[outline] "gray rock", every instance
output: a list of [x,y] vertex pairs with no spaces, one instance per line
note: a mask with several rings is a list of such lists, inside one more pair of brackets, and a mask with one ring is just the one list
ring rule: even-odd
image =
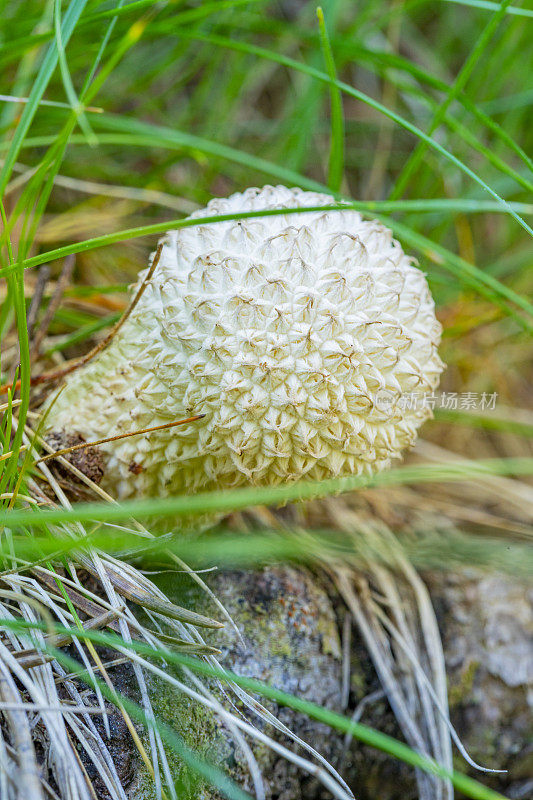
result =
[[[466,570],[460,572],[425,575],[441,627],[448,672],[452,720],[472,758],[489,767],[509,770],[505,775],[491,776],[472,772],[459,755],[455,766],[515,799],[530,797],[533,751],[531,747],[533,682],[533,588],[510,578]],[[206,638],[224,651],[220,661],[235,672],[263,680],[274,686],[334,710],[341,711],[341,664],[339,623],[344,610],[339,598],[330,599],[320,581],[305,570],[275,565],[258,571],[224,572],[210,578],[210,585],[234,618],[244,636],[246,647],[218,632]],[[359,800],[416,800],[416,786],[411,768],[355,741],[345,753],[342,736],[305,717],[265,701],[268,709],[339,768]],[[228,732],[206,711],[173,692],[162,682],[154,681],[151,688],[156,713],[174,727],[199,756],[209,759],[253,794],[253,788],[245,758]],[[329,796],[321,786],[261,744],[253,748],[265,780],[268,800],[310,800]],[[380,688],[375,673],[361,640],[354,634],[352,651],[350,708]],[[402,736],[385,698],[366,705],[361,721],[401,740]],[[199,612],[214,613],[204,595],[186,590],[174,577],[160,584],[176,603],[194,606]],[[181,799],[218,800],[218,794],[181,769]],[[136,800],[151,800],[155,795],[141,768],[129,795]],[[275,731],[254,720],[262,730],[276,738]]]
[[[474,569],[464,569],[457,573],[443,572],[424,575],[439,622],[446,662],[451,720],[468,752],[477,763],[490,768],[507,771],[500,775],[481,773],[470,767],[454,748],[454,767],[511,798],[523,800],[533,797],[533,715],[530,710],[533,700],[533,588],[531,584],[502,575],[490,575]],[[345,760],[343,774],[359,800],[417,800],[416,786],[411,769],[376,751],[354,742]],[[356,635],[352,650],[352,707],[379,688],[378,680],[360,639]],[[386,700],[380,699],[366,707],[361,721],[399,739],[401,734]]]
[[[211,587],[237,623],[245,641],[244,647],[234,634],[208,634],[205,639],[222,650],[221,662],[229,669],[243,675],[257,678],[273,686],[336,711],[341,709],[341,652],[336,620],[332,605],[320,583],[306,571],[284,566],[276,566],[257,571],[224,572],[210,580]],[[253,786],[245,757],[227,730],[200,706],[178,695],[163,682],[155,679],[150,687],[156,714],[173,727],[196,753],[225,771],[245,789],[253,792]],[[252,748],[265,780],[266,797],[270,800],[310,800],[327,796],[318,783],[260,743]],[[295,733],[318,750],[323,756],[334,761],[342,739],[325,726],[291,710],[263,700],[264,705]],[[219,794],[182,769],[180,774],[182,799],[218,800]],[[171,583],[161,587],[174,598],[199,611],[214,612],[204,595],[198,592],[184,597],[177,588],[173,577]],[[130,796],[136,800],[149,800],[155,796],[148,780],[141,771],[130,791]],[[273,727],[263,722],[237,701],[236,707],[262,731],[286,744],[293,745],[285,737],[277,735]]]
[[484,766],[508,770],[504,776],[483,776],[483,781],[514,798],[532,797],[533,791],[533,713],[533,585],[501,575],[487,575],[478,571],[465,569],[459,574],[443,573],[429,577],[429,588],[439,613],[450,687],[449,691],[452,720],[473,758]]

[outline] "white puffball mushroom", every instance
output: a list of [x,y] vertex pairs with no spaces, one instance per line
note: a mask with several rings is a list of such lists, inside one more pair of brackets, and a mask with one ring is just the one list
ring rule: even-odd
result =
[[[418,428],[432,412],[419,400],[436,388],[443,365],[437,351],[441,332],[425,277],[381,222],[363,220],[359,213],[346,209],[206,223],[167,233],[159,263],[137,306],[108,348],[72,375],[46,417],[46,430],[78,434],[91,441],[166,423],[194,414],[206,415],[196,423],[128,438],[101,446],[105,464],[103,485],[119,498],[167,495],[248,484],[271,485],[303,478],[316,479],[353,474],[371,474],[385,468],[415,441]],[[265,186],[211,201],[207,207],[192,214],[193,218],[250,211],[334,204],[332,196],[282,187]],[[418,403],[402,403],[402,396],[416,392]]]

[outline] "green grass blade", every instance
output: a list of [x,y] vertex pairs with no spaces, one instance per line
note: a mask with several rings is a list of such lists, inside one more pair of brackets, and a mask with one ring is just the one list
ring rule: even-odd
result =
[[128,135],[139,135],[143,137],[143,142],[151,141],[153,146],[171,147],[198,152],[235,163],[255,172],[263,173],[282,181],[289,185],[296,185],[312,191],[324,191],[324,186],[319,182],[303,176],[296,172],[262,158],[247,153],[241,150],[179,130],[151,124],[127,117],[116,115],[104,114],[98,116],[97,128],[104,130],[122,132]]
[[[14,270],[7,279],[10,293],[15,313],[16,328],[18,337],[20,366],[20,378],[21,382],[20,393],[21,402],[18,411],[18,421],[14,436],[10,445],[12,454],[4,468],[0,480],[0,494],[4,492],[12,480],[16,478],[19,450],[22,443],[25,422],[30,400],[30,368],[29,340],[26,319],[26,309],[24,289],[24,269],[22,263],[18,262],[14,265]],[[7,229],[7,220],[4,206],[0,196],[0,212],[3,225],[6,232],[9,260],[13,263],[14,257]]]
[[[402,57],[382,51],[372,51],[355,43],[340,40],[338,46],[341,52],[349,52],[356,61],[362,61],[379,74],[385,75],[406,93],[414,95],[432,108],[438,108],[437,104],[430,95],[420,90],[417,85],[399,81],[394,75],[397,69],[412,76],[418,82],[445,93],[449,91],[449,86],[443,81]],[[445,113],[443,121],[451,130],[459,132],[462,138],[485,157],[502,172],[511,176],[521,185],[533,192],[533,184],[522,176],[489,147],[485,146],[479,136],[469,127],[458,119],[456,114]],[[456,98],[463,108],[513,151],[528,168],[533,172],[533,161],[514,139],[477,104],[461,91]],[[392,74],[386,68],[390,67]]]
[[58,53],[58,59],[64,87],[72,112],[76,115],[81,128],[87,138],[88,143],[94,146],[96,140],[85,114],[76,94],[71,78],[67,62],[65,50],[62,39],[61,30],[61,0],[54,0],[54,26],[55,40]]
[[510,418],[505,419],[487,415],[463,411],[459,409],[446,409],[438,408],[434,410],[434,417],[437,422],[447,422],[485,429],[510,433],[526,437],[533,437],[533,423],[524,422]]
[[303,73],[310,75],[323,82],[334,85],[349,96],[359,100],[391,120],[418,138],[456,167],[481,187],[504,206],[508,212],[529,235],[533,237],[533,230],[519,215],[514,212],[505,199],[501,197],[481,178],[462,161],[416,126],[378,101],[342,81],[332,79],[325,73],[287,56],[275,52],[255,45],[215,35],[205,35],[179,31],[181,36],[212,43],[218,46],[250,53]]
[[[295,213],[311,213],[322,210],[340,210],[348,208],[366,211],[372,211],[385,221],[407,242],[414,246],[428,258],[461,278],[486,296],[486,289],[490,290],[490,300],[499,303],[498,297],[514,304],[533,317],[533,304],[489,274],[470,264],[450,251],[417,233],[407,226],[383,216],[381,208],[398,208],[398,206],[375,202],[352,201],[336,206],[316,206],[292,211],[284,209],[241,213],[200,218],[203,225],[219,221],[245,219]],[[175,230],[200,224],[198,219],[180,218],[133,229],[123,230],[52,250],[25,260],[23,267],[28,268],[69,255],[97,248],[128,239],[161,233],[171,229]],[[5,277],[10,274],[13,268],[8,267],[0,270],[0,277]],[[509,314],[509,308],[503,303],[502,308]],[[417,208],[411,204],[403,208]],[[468,209],[471,205],[465,204],[463,208]],[[319,184],[319,191],[325,188]]]
[[[56,43],[52,43],[45,56],[20,119],[0,173],[0,196],[2,195],[11,176],[13,167],[17,159],[24,140],[37,110],[39,103],[50,80],[58,62],[58,51]],[[61,29],[61,36],[63,44],[67,44],[82,13],[86,4],[87,0],[72,0],[63,18]]]
[[[450,105],[463,90],[472,72],[488,45],[505,14],[507,8],[510,4],[510,0],[502,0],[502,2],[480,35],[475,45],[447,94],[446,98],[435,114],[428,130],[428,135],[432,135],[442,122]],[[412,176],[422,161],[426,147],[426,143],[421,141],[410,157],[398,178],[394,188],[390,195],[391,199],[398,199],[404,192]]]
[[[186,24],[203,19],[220,10],[257,3],[265,3],[269,0],[219,0],[219,2],[207,2],[200,7],[177,13],[172,18],[172,24]],[[92,24],[101,20],[110,19],[115,22],[124,17],[152,7],[160,5],[160,0],[140,0],[128,4],[120,3],[114,8],[103,11],[86,14],[79,20],[79,26],[84,26]],[[54,39],[54,29],[18,38],[2,43],[0,50],[0,63],[7,61],[16,56]],[[168,0],[167,5],[180,5],[184,0]],[[170,23],[166,22],[166,31]]]
[[[333,82],[330,87],[331,107],[331,138],[328,177],[328,187],[335,193],[340,192],[344,171],[344,122],[341,92]],[[322,8],[320,6],[317,10],[321,43],[326,70],[332,81],[337,81],[336,68]]]
[[[493,2],[490,0],[441,0],[441,2],[448,2],[470,7],[493,11],[499,11],[500,6],[497,2]],[[531,18],[533,19],[533,9],[524,9],[514,6],[507,6],[506,10],[506,14]]]
[[533,458],[464,460],[446,464],[430,464],[403,466],[371,476],[351,476],[311,482],[303,480],[290,485],[261,488],[254,487],[231,490],[221,493],[216,491],[199,493],[188,497],[181,496],[166,498],[135,500],[116,505],[94,503],[77,505],[75,509],[21,510],[0,513],[0,526],[8,525],[13,529],[19,526],[32,525],[38,528],[70,522],[114,521],[135,518],[145,518],[154,515],[159,518],[198,515],[214,512],[227,513],[259,505],[274,505],[313,499],[364,488],[410,484],[475,480],[501,475],[533,475]]

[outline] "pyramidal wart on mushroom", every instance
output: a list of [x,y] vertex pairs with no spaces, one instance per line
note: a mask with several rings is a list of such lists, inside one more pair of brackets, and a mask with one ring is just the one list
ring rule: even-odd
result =
[[[200,422],[122,439],[101,446],[105,467],[103,483],[116,497],[159,496],[249,484],[270,485],[305,478],[316,479],[353,474],[370,474],[383,469],[415,442],[418,428],[432,412],[421,403],[401,402],[407,393],[416,393],[419,399],[436,388],[443,365],[437,351],[441,332],[426,279],[383,223],[365,220],[354,210],[313,211],[201,224],[202,217],[251,211],[328,205],[335,202],[331,196],[282,187],[264,186],[213,201],[192,215],[200,224],[170,232],[164,237],[160,260],[138,304],[107,349],[70,376],[46,417],[46,430],[80,434],[87,442],[159,425],[194,414],[204,414]],[[147,274],[140,275],[137,289]]]

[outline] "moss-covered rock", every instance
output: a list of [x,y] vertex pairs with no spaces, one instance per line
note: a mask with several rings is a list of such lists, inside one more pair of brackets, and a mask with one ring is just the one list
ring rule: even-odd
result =
[[[210,585],[236,622],[244,640],[244,646],[231,631],[207,635],[206,639],[222,650],[221,662],[225,667],[242,675],[257,678],[273,686],[331,709],[341,710],[341,650],[335,615],[327,594],[317,580],[308,572],[282,565],[259,570],[220,573],[210,580]],[[252,790],[253,786],[245,756],[229,732],[210,711],[182,696],[163,681],[153,680],[150,689],[156,714],[175,729],[197,755],[224,770],[245,789]],[[308,800],[323,797],[320,785],[263,744],[253,745],[253,751],[265,779],[266,796],[270,800]],[[263,701],[268,709],[294,732],[333,762],[341,744],[341,737],[333,734],[328,727],[269,701]],[[218,800],[219,794],[182,767],[180,771],[180,800]],[[186,598],[174,579],[162,582],[162,587],[173,599],[189,606],[193,599],[196,611],[214,612],[204,593],[188,589]],[[129,794],[137,800],[150,800],[156,795],[142,768]],[[272,726],[267,725],[237,701],[237,708],[261,730],[274,738],[281,739]],[[292,746],[290,740],[282,736],[281,741]]]
[[[493,768],[509,770],[505,775],[474,775],[514,799],[531,797],[533,661],[533,590],[527,584],[502,576],[492,576],[466,569],[460,572],[425,575],[443,637],[449,684],[452,721],[468,751],[478,762]],[[243,634],[244,646],[229,631],[211,634],[205,638],[222,649],[221,663],[235,672],[260,679],[283,690],[337,711],[341,709],[341,666],[339,630],[343,607],[339,597],[329,597],[318,579],[305,570],[274,565],[257,571],[222,572],[209,578],[210,585],[231,614]],[[266,705],[283,722],[337,766],[359,800],[416,800],[417,792],[412,769],[354,740],[345,754],[342,738],[322,725],[267,701]],[[151,693],[156,713],[173,726],[191,749],[223,770],[254,795],[246,759],[230,735],[211,713],[175,692],[160,680],[152,682]],[[263,774],[268,800],[308,800],[330,797],[321,786],[263,745],[252,747]],[[380,688],[364,643],[354,631],[352,646],[350,709]],[[172,576],[160,584],[172,600],[212,615],[213,609],[205,595],[197,590],[191,597],[190,583]],[[366,705],[361,721],[401,740],[401,734],[386,699],[379,697]],[[180,800],[218,800],[219,795],[180,766]],[[151,782],[141,767],[129,793],[136,800],[151,800],[155,797]],[[276,739],[275,732],[255,718],[254,723]],[[462,771],[470,771],[459,755],[455,765]]]

